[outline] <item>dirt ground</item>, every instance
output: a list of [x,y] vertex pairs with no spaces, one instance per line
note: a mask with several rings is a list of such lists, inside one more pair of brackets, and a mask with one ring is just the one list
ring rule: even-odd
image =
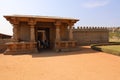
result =
[[72,52],[62,52],[58,53],[52,52],[45,52],[34,54],[15,55],[8,55],[0,54],[0,80],[120,80],[120,57],[109,54],[104,53],[102,52],[98,52],[93,50],[89,47],[84,46],[83,48],[82,46],[80,51]]

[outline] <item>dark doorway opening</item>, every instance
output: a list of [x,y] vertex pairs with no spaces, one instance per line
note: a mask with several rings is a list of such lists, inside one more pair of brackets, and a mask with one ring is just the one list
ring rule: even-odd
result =
[[48,28],[39,28],[38,27],[37,31],[36,35],[37,33],[36,39],[37,43],[37,47],[38,51],[43,51],[51,49],[50,48],[50,29]]

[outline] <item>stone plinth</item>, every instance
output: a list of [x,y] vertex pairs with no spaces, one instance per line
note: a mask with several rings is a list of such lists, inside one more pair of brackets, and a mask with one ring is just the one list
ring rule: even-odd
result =
[[56,41],[55,44],[55,50],[58,51],[71,51],[71,49],[76,50],[78,50],[77,43],[76,41]]
[[37,42],[8,42],[10,43],[6,43],[7,47],[7,51],[6,49],[5,54],[13,54],[26,53],[36,53],[37,52],[36,43]]

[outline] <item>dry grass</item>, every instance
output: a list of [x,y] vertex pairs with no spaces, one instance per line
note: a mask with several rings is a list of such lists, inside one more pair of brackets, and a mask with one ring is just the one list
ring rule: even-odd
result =
[[100,47],[102,51],[113,54],[118,55],[120,56],[120,45],[109,45],[105,46],[97,46]]

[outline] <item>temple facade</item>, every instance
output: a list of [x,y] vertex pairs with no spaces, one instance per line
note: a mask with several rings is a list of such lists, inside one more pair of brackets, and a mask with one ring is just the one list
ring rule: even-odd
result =
[[13,41],[6,44],[8,48],[7,47],[6,53],[12,54],[13,53],[19,53],[40,52],[41,49],[49,49],[47,48],[58,51],[65,49],[67,49],[69,50],[77,47],[77,44],[73,37],[73,27],[76,22],[80,20],[79,19],[65,18],[61,17],[43,16],[35,16],[17,15],[6,15],[8,16],[4,16],[13,26]]

